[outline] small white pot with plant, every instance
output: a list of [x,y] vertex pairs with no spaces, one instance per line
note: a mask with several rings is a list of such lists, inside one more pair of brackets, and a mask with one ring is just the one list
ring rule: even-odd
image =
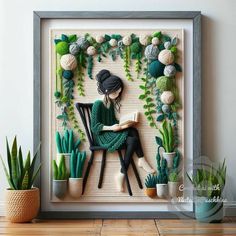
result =
[[157,171],[158,169],[157,178],[157,185],[156,183],[157,196],[160,198],[167,198],[168,196],[168,173],[167,162],[165,158],[161,158],[161,157],[158,151],[157,158]]
[[72,150],[76,151],[75,150],[77,149],[81,142],[81,140],[79,139],[75,141],[74,142],[74,137],[73,130],[66,130],[64,133],[64,135],[59,135],[61,134],[57,131],[55,136],[57,149],[57,163],[58,165],[62,155],[65,157],[65,162],[66,168],[68,173],[70,173],[70,158]]
[[7,157],[8,169],[6,166],[1,156],[0,156],[4,169],[10,187],[6,191],[5,205],[6,207],[6,218],[12,222],[19,223],[28,222],[37,216],[40,205],[40,198],[39,189],[33,186],[37,176],[40,170],[41,164],[37,160],[38,155],[40,147],[40,144],[36,151],[31,162],[31,156],[29,151],[24,162],[21,147],[17,148],[17,139],[15,136],[11,149],[11,151],[9,147],[8,140],[6,141],[7,147]]
[[70,169],[71,171],[69,181],[69,192],[70,196],[74,198],[78,198],[82,195],[83,179],[82,177],[84,164],[86,159],[86,152],[79,152],[77,148],[76,152],[72,151],[71,155],[70,164]]
[[159,146],[163,147],[165,151],[164,151],[162,155],[166,159],[168,168],[172,168],[173,166],[173,160],[176,155],[175,149],[174,136],[173,128],[170,122],[164,120],[162,124],[162,128],[160,129],[159,130],[162,137],[163,138],[156,137],[156,140],[159,145]]
[[173,170],[169,173],[168,180],[169,178],[168,183],[168,187],[169,197],[174,198],[178,196],[179,180],[179,175],[177,171],[178,170]]
[[67,185],[68,173],[66,167],[65,161],[65,157],[63,154],[60,158],[59,164],[58,166],[55,160],[53,160],[53,193],[56,197],[61,199],[62,198],[66,195],[67,191]]

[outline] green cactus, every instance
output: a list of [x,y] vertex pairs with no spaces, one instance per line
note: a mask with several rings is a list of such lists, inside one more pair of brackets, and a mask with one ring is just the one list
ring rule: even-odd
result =
[[165,158],[161,158],[159,149],[161,148],[159,146],[157,156],[156,155],[157,164],[158,175],[157,176],[157,184],[167,184],[168,182],[168,171],[167,162]]
[[149,174],[145,179],[145,184],[146,188],[155,188],[156,186],[157,180],[157,176],[152,174]]
[[4,162],[2,157],[0,156],[5,173],[6,176],[11,189],[18,190],[22,190],[31,189],[40,170],[41,166],[41,164],[39,163],[37,168],[35,172],[36,162],[40,148],[40,144],[38,147],[34,156],[31,163],[31,159],[30,153],[29,151],[26,159],[24,164],[23,162],[23,158],[22,151],[21,147],[17,148],[17,140],[16,136],[15,136],[11,150],[11,152],[9,146],[8,141],[6,138],[7,154],[8,170]]
[[78,149],[75,152],[73,149],[71,154],[70,161],[70,171],[71,169],[70,177],[73,178],[82,178],[83,169],[86,158],[86,152],[79,152]]
[[76,150],[80,144],[81,142],[81,140],[79,138],[75,143],[74,141],[74,137],[73,130],[65,130],[63,137],[57,130],[55,137],[56,141],[57,151],[59,153],[72,153],[72,150]]
[[58,166],[55,160],[53,160],[53,179],[56,180],[66,180],[68,178],[68,174],[66,168],[65,160],[65,156],[63,155],[61,155],[59,163],[59,164]]

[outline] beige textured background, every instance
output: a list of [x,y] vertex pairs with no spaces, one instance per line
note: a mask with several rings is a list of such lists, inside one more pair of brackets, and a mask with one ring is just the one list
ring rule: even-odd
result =
[[[137,125],[140,135],[145,157],[152,166],[156,169],[156,156],[157,146],[155,142],[155,136],[159,133],[156,129],[149,126],[144,113],[143,107],[144,103],[137,98],[142,92],[138,85],[143,83],[137,76],[134,70],[134,60],[132,60],[133,64],[131,68],[133,81],[127,81],[123,67],[123,61],[119,57],[114,63],[109,56],[107,58],[103,58],[102,62],[98,63],[95,56],[94,61],[93,74],[94,80],[88,79],[87,71],[85,71],[85,79],[84,83],[85,91],[85,97],[78,96],[77,90],[75,85],[74,93],[75,97],[74,102],[93,102],[98,99],[103,99],[98,93],[95,75],[102,69],[108,69],[112,73],[122,78],[125,88],[122,97],[122,106],[120,114],[117,114],[117,118],[121,114],[126,114],[136,110],[140,111],[140,123]],[[115,175],[120,169],[120,165],[117,153],[108,153],[102,189],[98,189],[97,186],[100,170],[101,160],[101,152],[96,152],[93,165],[91,169],[86,188],[85,194],[81,198],[74,200],[68,194],[63,201],[68,202],[72,201],[89,202],[161,202],[166,200],[156,198],[155,200],[146,197],[143,190],[139,189],[132,168],[129,168],[129,177],[133,193],[133,197],[129,197],[127,191],[120,193],[116,191],[115,182]],[[179,54],[178,63],[184,68],[183,62],[184,32],[182,29],[164,29],[136,30],[132,29],[128,30],[104,30],[67,30],[53,29],[51,32],[51,92],[51,143],[50,147],[51,159],[56,157],[55,134],[55,130],[62,130],[61,122],[55,118],[60,113],[60,109],[54,104],[55,100],[53,95],[55,90],[56,69],[56,60],[55,47],[53,39],[60,38],[62,33],[68,35],[73,34],[82,35],[88,33],[95,37],[98,34],[108,34],[117,33],[123,36],[133,33],[137,35],[144,34],[150,34],[156,31],[161,31],[172,38],[177,36],[179,40],[178,46]],[[183,130],[184,126],[183,108],[179,112],[181,119],[179,125],[180,144],[179,149],[184,158]],[[176,79],[181,101],[183,107],[184,83],[184,77],[183,73],[177,73]],[[142,169],[138,167],[137,168],[144,186],[144,180],[146,176],[146,172]],[[87,150],[87,160],[89,159],[90,153],[88,146],[88,142],[81,146],[81,150]],[[80,126],[84,131],[78,112],[75,110]],[[56,202],[60,201],[51,193],[51,201]],[[137,155],[133,156],[137,166]],[[155,113],[153,118],[156,118]]]

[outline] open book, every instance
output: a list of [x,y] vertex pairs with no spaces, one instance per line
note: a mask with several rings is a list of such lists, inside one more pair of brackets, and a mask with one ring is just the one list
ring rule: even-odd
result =
[[134,124],[138,123],[138,117],[139,115],[138,111],[135,111],[135,112],[127,114],[123,116],[121,116],[119,123],[120,126],[125,126],[123,125],[132,126]]

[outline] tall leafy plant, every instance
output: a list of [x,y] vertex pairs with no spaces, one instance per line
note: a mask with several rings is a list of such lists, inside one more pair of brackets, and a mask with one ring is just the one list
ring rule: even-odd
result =
[[11,189],[14,190],[22,190],[31,189],[40,170],[41,164],[37,166],[36,162],[38,155],[40,147],[40,144],[38,147],[36,152],[33,157],[32,162],[31,160],[31,156],[30,151],[29,151],[25,160],[24,162],[22,152],[21,145],[18,150],[17,144],[17,140],[16,136],[15,136],[12,147],[10,149],[7,138],[6,140],[7,156],[8,169],[4,162],[2,156],[0,156],[5,173],[6,176]]
[[83,169],[86,158],[86,152],[79,152],[78,149],[76,151],[72,151],[71,155],[70,162],[71,178],[82,178]]

